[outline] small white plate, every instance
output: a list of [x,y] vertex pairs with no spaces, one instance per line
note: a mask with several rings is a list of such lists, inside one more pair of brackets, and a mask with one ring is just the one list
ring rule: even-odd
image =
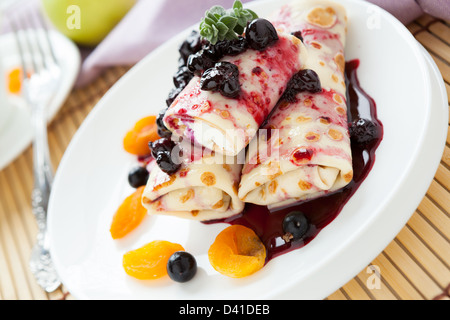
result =
[[[0,104],[10,104],[12,109],[8,116],[8,121],[0,129],[0,170],[4,168],[25,150],[30,144],[33,138],[33,131],[31,125],[30,113],[22,97],[9,95],[4,96],[0,95]],[[79,50],[74,43],[59,33],[52,30],[49,34],[54,45],[55,53],[62,67],[62,77],[59,89],[47,111],[49,123],[53,119],[69,94],[78,75],[81,61]],[[0,47],[2,51],[0,55],[5,73],[14,68],[22,67],[19,54],[13,34],[9,33],[0,36]],[[3,78],[7,76],[4,74],[0,74]]]
[[[325,228],[307,246],[271,260],[263,269],[244,279],[232,279],[217,273],[208,262],[207,252],[215,237],[225,224],[205,225],[198,222],[170,217],[147,217],[141,226],[123,240],[113,242],[108,231],[113,214],[121,202],[133,189],[127,185],[127,175],[136,160],[123,150],[122,143],[126,131],[141,117],[157,112],[165,106],[165,99],[172,86],[172,76],[176,69],[177,47],[192,29],[188,29],[156,50],[133,68],[109,91],[93,110],[74,137],[61,162],[56,177],[49,207],[49,229],[53,259],[64,284],[75,297],[83,299],[323,299],[346,283],[372,261],[397,234],[412,214],[425,193],[437,168],[445,142],[448,114],[441,77],[408,30],[387,12],[364,1],[352,0],[340,0],[348,12],[349,19],[346,60],[360,58],[358,74],[361,85],[376,100],[378,115],[384,126],[384,138],[376,154],[375,165],[367,178],[336,219]],[[200,269],[192,281],[182,284],[176,283],[167,278],[154,281],[138,281],[126,275],[122,267],[122,254],[157,239],[178,242],[196,257]],[[267,16],[288,0],[269,0],[255,2],[247,5],[261,16]]]

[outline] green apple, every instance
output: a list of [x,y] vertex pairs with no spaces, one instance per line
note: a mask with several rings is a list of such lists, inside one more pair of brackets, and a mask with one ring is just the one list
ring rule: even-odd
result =
[[136,0],[41,0],[45,12],[50,20],[57,29],[76,43],[87,46],[94,46],[101,42],[131,8],[136,2]]

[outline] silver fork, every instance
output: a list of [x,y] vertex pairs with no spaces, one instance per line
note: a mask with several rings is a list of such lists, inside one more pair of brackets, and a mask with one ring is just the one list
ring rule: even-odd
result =
[[47,292],[54,292],[61,284],[55,269],[49,251],[49,244],[47,230],[47,215],[48,203],[53,181],[53,171],[49,155],[47,131],[47,114],[46,110],[56,92],[61,74],[61,69],[53,49],[51,39],[44,21],[40,14],[33,17],[27,16],[26,20],[20,19],[9,19],[10,25],[16,40],[18,50],[20,54],[23,74],[23,94],[31,112],[32,125],[34,129],[33,150],[33,161],[34,185],[31,197],[32,207],[38,228],[37,240],[32,250],[29,263],[30,269],[39,285]]

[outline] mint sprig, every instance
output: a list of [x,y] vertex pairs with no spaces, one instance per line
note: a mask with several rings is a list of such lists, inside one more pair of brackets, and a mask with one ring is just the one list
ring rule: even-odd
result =
[[217,5],[206,11],[205,15],[200,24],[200,35],[211,43],[214,44],[220,41],[237,39],[237,37],[243,33],[248,22],[258,18],[256,13],[249,9],[245,9],[240,1],[236,0],[231,9],[227,10],[222,7]]
[[248,22],[258,18],[258,16],[256,13],[249,9],[244,9],[242,3],[239,1],[235,1],[233,5],[232,12],[233,15],[238,19],[237,24],[234,28],[234,31],[239,35],[243,33]]

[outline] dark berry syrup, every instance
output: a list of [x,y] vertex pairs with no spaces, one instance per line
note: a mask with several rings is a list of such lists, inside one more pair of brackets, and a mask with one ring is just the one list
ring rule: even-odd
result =
[[[280,255],[302,247],[307,244],[325,227],[335,219],[350,198],[355,193],[370,171],[375,161],[375,152],[383,137],[383,127],[377,116],[375,101],[360,87],[356,72],[360,61],[356,59],[346,63],[346,74],[348,117],[349,127],[360,120],[365,120],[364,124],[370,123],[370,130],[364,131],[364,126],[358,130],[349,130],[359,136],[351,137],[352,142],[351,146],[354,172],[353,180],[344,188],[316,199],[300,202],[288,206],[270,210],[266,207],[247,203],[245,209],[241,214],[225,219],[205,222],[206,224],[213,223],[223,223],[243,225],[252,229],[260,238],[266,247],[267,251],[266,263],[270,260]],[[302,211],[307,218],[310,224],[307,232],[301,240],[285,241],[282,225],[285,216],[292,211]],[[366,134],[370,137],[360,136]]]

